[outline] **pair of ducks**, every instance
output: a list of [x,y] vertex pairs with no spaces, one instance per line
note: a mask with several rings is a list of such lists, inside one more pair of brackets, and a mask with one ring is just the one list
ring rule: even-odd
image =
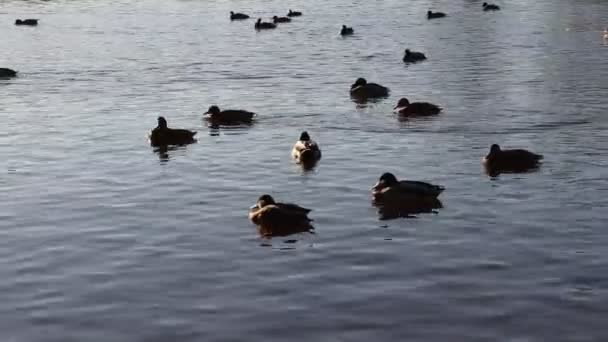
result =
[[262,18],[258,18],[257,22],[255,23],[254,27],[256,30],[269,29],[273,29],[277,27],[276,23],[282,23],[291,22],[291,19],[287,17],[281,17],[275,16],[273,17],[273,21],[272,23],[268,22],[262,22]]
[[[391,208],[417,208],[413,211],[424,212],[424,208],[440,208],[441,204],[437,198],[446,189],[442,186],[420,181],[398,180],[394,174],[387,172],[380,176],[379,180],[371,189],[373,203],[380,208],[391,210]],[[312,221],[308,216],[311,210],[292,203],[277,203],[270,195],[266,194],[260,197],[256,203],[249,211],[249,219],[255,224],[260,226],[262,234],[267,236],[286,235],[313,230]],[[524,168],[530,169],[538,166],[544,156],[522,149],[502,150],[498,144],[493,144],[488,155],[482,159],[485,166],[499,167],[513,171],[520,171]],[[392,218],[402,215],[396,215]]]
[[[248,19],[251,17],[249,15],[242,13],[236,13],[232,11],[230,11],[230,19],[233,20],[243,20]],[[287,17],[293,17],[302,16],[302,12],[296,11],[292,11],[290,8],[289,11],[287,15]]]
[[18,19],[15,21],[15,25],[21,26],[19,25],[33,26],[37,26],[38,24],[38,20],[40,19],[28,19],[20,20],[22,19]]
[[[446,17],[446,14],[442,12],[434,12],[428,9],[427,14],[427,19],[433,19]],[[493,4],[489,4],[485,2],[482,5],[483,10],[486,11],[500,10],[500,6]]]
[[0,68],[0,78],[8,78],[15,77],[17,76],[17,72],[14,70],[7,68]]

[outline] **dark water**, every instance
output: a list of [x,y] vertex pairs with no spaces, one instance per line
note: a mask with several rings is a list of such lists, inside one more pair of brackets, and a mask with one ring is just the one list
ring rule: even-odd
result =
[[[0,111],[4,128],[0,132],[0,336],[2,341],[522,341],[606,341],[608,337],[608,210],[607,46],[601,35],[608,17],[608,2],[567,0],[501,1],[502,12],[481,13],[481,1],[312,1],[304,3],[273,1],[0,1],[0,66],[19,70],[20,78],[0,81]],[[384,170],[401,177],[444,184],[443,209],[413,218],[381,221],[369,198],[369,189]],[[247,209],[262,192],[312,208],[317,233],[264,240],[246,218]],[[492,143],[544,153],[546,160],[540,171],[492,178],[484,174],[479,161]],[[168,152],[168,160],[154,153],[145,139],[160,113],[174,126],[199,130],[199,143]],[[210,130],[200,117],[210,104],[256,111],[260,119],[250,128]],[[313,172],[304,172],[289,159],[290,147],[304,128],[322,145],[324,158]],[[259,17],[285,13],[290,8],[304,11],[303,17],[272,32],[254,32],[252,22],[229,22],[228,11],[237,9]],[[348,98],[348,86],[360,75],[392,88],[390,98],[368,106],[358,106]],[[416,101],[431,101],[446,108],[439,117],[401,122],[390,111],[402,95]],[[400,59],[405,47],[427,52],[428,62],[404,67]],[[12,26],[18,17],[41,18],[38,28]],[[428,22],[424,15],[427,9],[448,11],[448,18]],[[344,40],[337,34],[342,23],[355,26],[356,35]]]

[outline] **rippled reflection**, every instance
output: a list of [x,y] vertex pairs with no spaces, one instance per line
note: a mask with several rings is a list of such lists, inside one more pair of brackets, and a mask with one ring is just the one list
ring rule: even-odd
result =
[[377,207],[380,220],[386,220],[398,218],[412,218],[417,217],[414,215],[425,213],[438,213],[435,209],[440,209],[444,207],[441,201],[435,198],[419,198],[421,199],[406,201],[401,201],[397,203],[383,203],[373,202],[373,205]]

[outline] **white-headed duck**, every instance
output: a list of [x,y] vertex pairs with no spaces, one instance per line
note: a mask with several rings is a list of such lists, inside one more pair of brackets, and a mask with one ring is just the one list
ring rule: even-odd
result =
[[150,144],[156,147],[160,146],[175,145],[183,145],[192,143],[196,141],[193,137],[198,133],[184,129],[176,129],[168,128],[166,119],[162,116],[157,118],[158,126],[151,131],[149,136]]
[[405,116],[426,116],[435,115],[439,113],[442,109],[442,108],[434,104],[426,102],[416,102],[410,103],[407,98],[401,98],[398,103],[394,109],[396,113]]

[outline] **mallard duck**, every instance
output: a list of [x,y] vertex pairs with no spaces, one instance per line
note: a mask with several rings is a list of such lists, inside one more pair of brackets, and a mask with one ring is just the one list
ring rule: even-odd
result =
[[240,20],[249,19],[250,17],[250,16],[243,13],[236,13],[232,11],[230,11],[230,19],[233,20]]
[[258,198],[255,205],[250,208],[248,217],[253,223],[262,227],[266,235],[286,235],[306,231],[313,229],[311,225],[312,219],[308,218],[308,213],[312,210],[301,207],[295,204],[283,203],[277,203],[270,195],[266,194]]
[[296,11],[292,11],[290,8],[289,11],[287,15],[289,17],[291,17],[302,16],[302,12]]
[[168,128],[166,119],[162,116],[158,118],[158,126],[152,130],[149,137],[151,145],[156,147],[160,146],[173,145],[183,145],[195,142],[194,136],[198,133],[183,129],[176,129]]
[[544,156],[522,149],[502,150],[498,144],[492,144],[490,150],[490,152],[484,157],[482,161],[488,173],[493,174],[504,172],[522,172],[539,167],[539,165]]
[[415,200],[429,198],[437,198],[444,189],[444,187],[430,184],[425,182],[404,180],[400,181],[391,173],[383,173],[379,179],[372,189],[372,195],[375,202],[389,202]]
[[489,4],[485,2],[482,5],[484,11],[491,11],[500,10],[500,7],[497,5],[493,4]]
[[0,78],[7,78],[16,77],[17,73],[16,71],[8,68],[0,68]]
[[299,140],[295,144],[292,150],[292,154],[293,158],[300,163],[304,164],[307,163],[311,163],[317,161],[321,158],[321,151],[318,146],[317,143],[312,140],[309,135],[306,131],[301,133]]
[[33,26],[37,26],[38,24],[38,20],[40,19],[28,19],[20,20],[22,19],[18,19],[15,21],[15,25],[22,25]]
[[276,28],[276,25],[274,23],[264,22],[260,21],[263,19],[259,18],[255,24],[254,26],[256,30],[268,29],[272,29]]
[[389,89],[385,87],[375,83],[367,83],[366,79],[362,78],[358,78],[355,83],[351,85],[350,93],[353,97],[362,99],[373,98],[386,97],[389,93]]
[[273,15],[273,21],[275,24],[278,23],[282,23],[291,22],[291,19],[287,17],[279,17],[275,15],[274,17]]
[[223,110],[222,112],[218,106],[213,105],[209,107],[208,111],[205,114],[205,118],[214,124],[225,125],[229,125],[250,124],[255,116],[255,113],[244,110]]
[[408,63],[413,63],[425,60],[427,59],[424,53],[412,51],[408,49],[406,49],[404,54],[403,61],[403,62]]
[[426,116],[435,115],[439,113],[442,109],[442,108],[434,104],[426,102],[416,102],[410,103],[407,98],[401,98],[398,102],[397,106],[394,108],[395,112],[401,115],[406,116]]
[[354,34],[354,29],[351,27],[347,27],[346,25],[342,25],[342,28],[340,34],[343,36],[347,35],[351,35]]
[[432,19],[445,17],[446,15],[445,13],[441,12],[433,12],[429,10],[428,12],[427,10],[427,19]]

